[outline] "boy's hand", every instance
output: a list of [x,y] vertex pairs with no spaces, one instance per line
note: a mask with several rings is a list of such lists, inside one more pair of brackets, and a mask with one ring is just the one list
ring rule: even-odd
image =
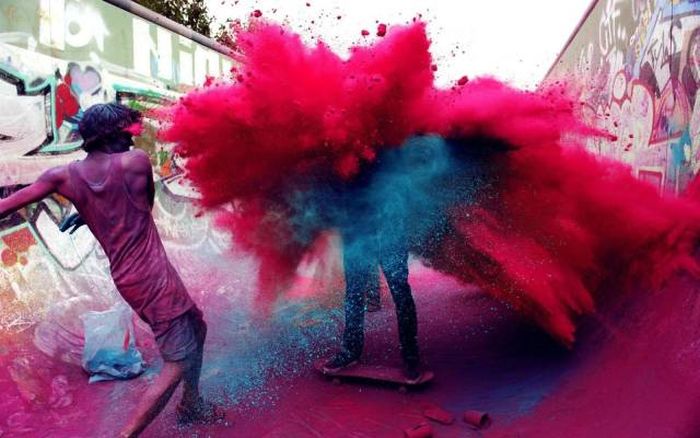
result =
[[64,218],[59,225],[60,231],[65,232],[72,227],[69,234],[73,234],[77,229],[85,224],[84,220],[80,216],[77,212]]

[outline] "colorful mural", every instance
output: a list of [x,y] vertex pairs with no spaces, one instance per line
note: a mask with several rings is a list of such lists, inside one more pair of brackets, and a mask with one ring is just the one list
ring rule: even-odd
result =
[[588,15],[548,74],[545,81],[572,80],[582,87],[580,98],[588,114],[595,123],[618,136],[616,142],[592,142],[587,146],[593,151],[628,163],[639,178],[649,181],[665,193],[679,194],[700,168],[700,98],[696,95],[700,84],[700,0],[599,0],[592,5]]
[[[98,102],[118,101],[140,109],[154,108],[214,76],[230,70],[232,63],[227,56],[100,0],[4,0],[0,5],[0,196],[5,196],[33,181],[47,168],[83,157],[77,125],[85,109]],[[41,321],[52,303],[89,296],[96,301],[115,299],[106,261],[91,233],[83,229],[71,236],[59,232],[56,224],[71,211],[71,204],[57,195],[0,221],[0,333],[22,331]],[[154,214],[164,240],[170,248],[219,252],[225,245],[207,220],[192,220],[194,211],[189,199],[196,196],[186,185],[168,146],[155,140],[156,121],[147,120],[146,134],[137,140],[137,146],[150,153],[158,182],[158,192]]]

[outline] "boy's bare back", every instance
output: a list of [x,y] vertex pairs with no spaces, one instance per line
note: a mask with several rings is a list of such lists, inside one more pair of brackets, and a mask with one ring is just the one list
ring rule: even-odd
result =
[[69,166],[73,167],[86,181],[97,184],[104,181],[108,175],[111,165],[110,160],[119,159],[123,172],[124,180],[132,200],[145,208],[152,206],[155,193],[150,160],[147,154],[138,148],[130,151],[114,154],[95,154],[70,165],[59,166],[49,170],[40,177],[38,182],[50,182],[57,188],[56,192],[72,201],[76,194],[74,188],[70,183],[70,177]]

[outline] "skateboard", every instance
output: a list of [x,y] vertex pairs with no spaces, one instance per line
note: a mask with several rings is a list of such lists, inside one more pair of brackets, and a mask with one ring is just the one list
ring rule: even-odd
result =
[[368,381],[398,385],[401,392],[405,392],[408,387],[418,387],[431,381],[434,377],[433,371],[423,371],[417,381],[411,382],[405,377],[401,368],[379,365],[369,365],[359,363],[335,372],[328,372],[323,369],[324,361],[320,361],[315,364],[316,370],[325,376],[333,380],[333,384],[339,384],[344,380]]

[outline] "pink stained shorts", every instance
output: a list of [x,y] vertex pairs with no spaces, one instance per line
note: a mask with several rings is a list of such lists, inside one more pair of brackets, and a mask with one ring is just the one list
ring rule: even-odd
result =
[[207,330],[207,326],[203,319],[203,313],[195,306],[180,316],[172,320],[154,324],[152,327],[159,350],[164,361],[172,362],[193,359],[202,354],[203,346],[206,336]]

